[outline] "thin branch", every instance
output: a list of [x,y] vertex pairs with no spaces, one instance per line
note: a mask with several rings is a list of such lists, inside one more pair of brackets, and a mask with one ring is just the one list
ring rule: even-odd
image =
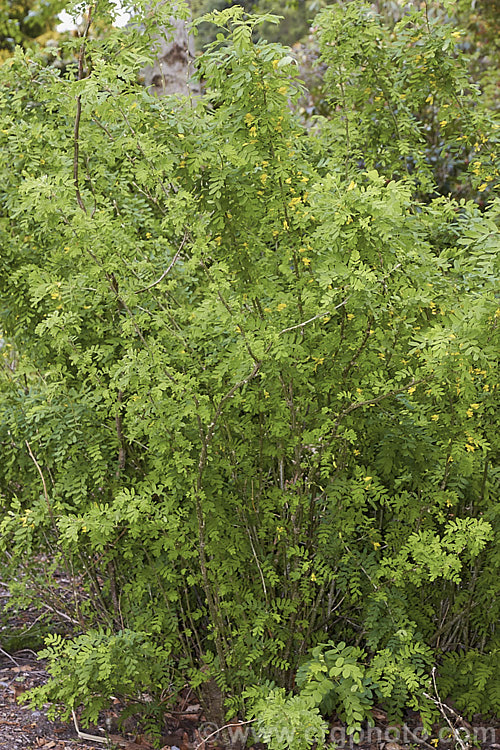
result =
[[83,732],[79,729],[78,721],[77,720],[75,711],[72,708],[72,715],[76,733],[79,739],[106,744],[108,743],[108,738],[104,737],[99,737],[95,735],[91,735]]
[[79,130],[81,114],[81,97],[79,94],[76,98],[76,107],[77,105],[74,127],[74,143],[73,166],[73,175],[77,201],[79,206],[84,213],[87,213],[86,208],[81,195],[79,187]]
[[[26,438],[25,442],[30,456],[33,461],[42,481],[44,498],[47,506],[55,537],[57,539],[59,532],[48,494],[47,487],[41,467],[33,453],[28,440]],[[74,603],[77,615],[79,619],[79,624],[84,625],[81,616],[75,584],[74,578],[70,564],[63,549],[61,547],[61,553],[67,573],[72,583]]]
[[438,693],[435,675],[436,667],[433,667],[431,671],[434,690],[436,698],[424,693],[424,696],[431,700],[438,708],[443,718],[444,718],[450,729],[453,737],[462,750],[468,750],[470,746],[469,742],[466,742],[461,738],[460,733],[452,724],[448,716],[447,712],[456,717],[465,727],[465,723],[463,719],[455,710],[443,703]]
[[365,347],[367,343],[370,336],[371,327],[373,323],[373,317],[370,315],[364,337],[360,345],[350,361],[344,369],[342,373],[342,377],[345,378],[358,359]]
[[406,391],[411,387],[418,385],[426,381],[423,379],[417,380],[413,379],[403,387],[388,392],[374,398],[352,404],[340,413],[334,427],[335,432],[340,423],[341,420],[350,413],[355,410],[362,407],[376,404],[387,398],[397,395]]
[[36,458],[33,453],[30,445],[27,439],[25,442],[28,452],[37,469],[42,481],[44,498],[47,506],[52,523],[57,534],[57,529],[54,516],[52,507],[49,499],[48,494],[47,488],[44,476],[41,468]]
[[216,730],[207,736],[208,737],[203,738],[201,742],[196,745],[195,750],[199,750],[210,738],[218,734],[225,729],[233,727],[238,727],[252,723],[256,720],[254,719],[246,721],[235,723],[228,724],[221,727]]
[[185,243],[187,239],[187,232],[186,232],[178,249],[173,259],[168,267],[162,274],[159,279],[152,283],[146,287],[136,291],[136,295],[137,294],[147,291],[151,289],[157,285],[166,277],[177,261]]
[[280,331],[278,335],[281,335],[288,332],[301,328],[303,328],[310,323],[314,321],[331,315],[333,311],[345,306],[352,295],[351,295],[334,307],[333,310],[327,310],[303,322],[286,328]]
[[9,653],[5,651],[0,647],[0,653],[3,655],[12,662],[15,666],[19,668],[21,666],[20,665]]
[[423,745],[431,750],[436,750],[433,746],[428,743],[422,738],[418,737],[418,735],[416,735],[409,729],[408,725],[405,725],[405,729],[416,742]]
[[[80,208],[87,214],[86,208],[79,189],[79,134],[81,114],[82,109],[81,102],[81,96],[79,93],[76,98],[76,111],[74,127],[73,167],[73,175],[77,201]],[[84,77],[83,63],[85,54],[85,43],[92,21],[93,6],[89,5],[88,16],[86,27],[83,34],[82,41],[78,57],[78,80],[81,81]]]
[[120,413],[120,406],[123,396],[123,392],[119,390],[117,397],[118,406],[115,421],[117,435],[119,446],[118,466],[116,474],[117,479],[126,466],[126,456],[127,456],[125,439],[123,433],[122,419]]

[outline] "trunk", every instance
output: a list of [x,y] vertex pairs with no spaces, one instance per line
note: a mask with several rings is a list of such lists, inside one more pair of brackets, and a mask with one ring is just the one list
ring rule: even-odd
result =
[[179,94],[186,95],[197,93],[198,89],[189,84],[189,79],[192,73],[191,63],[194,57],[194,41],[192,36],[188,34],[185,20],[171,18],[172,28],[159,27],[157,40],[155,46],[157,52],[155,65],[143,69],[144,85],[156,96],[161,96],[171,94]]

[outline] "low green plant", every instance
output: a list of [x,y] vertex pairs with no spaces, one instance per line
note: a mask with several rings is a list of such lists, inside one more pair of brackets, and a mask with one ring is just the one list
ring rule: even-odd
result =
[[285,689],[273,687],[267,691],[261,688],[245,690],[245,695],[251,706],[248,714],[251,718],[255,717],[254,731],[258,738],[272,750],[284,750],[288,747],[292,750],[307,750],[313,745],[323,745],[328,725],[321,717],[318,708],[310,698],[303,694],[294,695],[286,693]]
[[[46,648],[40,652],[40,658],[49,659],[51,682],[32,689],[26,697],[33,705],[42,706],[57,695],[57,704],[52,706],[48,714],[52,717],[59,712],[65,720],[71,718],[72,712],[83,704],[81,719],[85,724],[96,723],[101,710],[108,707],[111,694],[120,699],[135,696],[140,705],[140,695],[148,694],[148,703],[158,712],[163,691],[170,681],[172,672],[169,653],[152,644],[149,635],[127,630],[116,633],[101,631],[92,631],[70,640],[58,634],[46,636]],[[145,713],[138,708],[138,715]]]

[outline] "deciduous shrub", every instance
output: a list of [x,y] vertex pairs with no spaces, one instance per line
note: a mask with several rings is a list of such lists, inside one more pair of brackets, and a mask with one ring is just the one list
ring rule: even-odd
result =
[[[268,737],[271,718],[287,705],[299,723],[308,706],[315,733],[322,727],[318,711],[337,710],[355,732],[377,701],[398,715],[406,704],[430,714],[423,692],[431,666],[443,662],[443,684],[451,694],[450,660],[488,664],[498,603],[492,535],[497,522],[498,460],[496,359],[498,352],[498,199],[486,206],[437,194],[423,153],[418,172],[404,168],[422,128],[395,88],[377,104],[358,66],[359,48],[382,60],[390,79],[392,57],[383,52],[368,9],[351,4],[360,21],[338,32],[338,17],[330,9],[321,16],[327,93],[336,100],[344,88],[350,110],[336,104],[331,117],[306,130],[291,106],[301,91],[290,50],[251,38],[260,17],[247,17],[236,7],[206,18],[226,30],[197,62],[207,93],[196,102],[152,97],[135,82],[150,52],[151,20],[147,9],[135,26],[71,42],[78,65],[66,76],[20,51],[0,69],[1,157],[1,324],[6,343],[0,399],[2,552],[19,599],[30,597],[73,621],[74,637],[47,642],[53,679],[31,696],[36,703],[84,704],[88,720],[115,694],[136,698],[148,690],[159,706],[187,681],[201,690],[209,718],[221,721],[221,699],[229,711],[253,710]],[[465,112],[459,126],[442,127],[443,146],[461,130],[468,146],[479,119],[485,127],[475,149],[488,154],[493,186],[498,174],[491,146],[496,132],[474,93],[468,94],[452,28],[434,28],[416,11],[408,17],[405,34],[422,40],[436,77],[425,76],[427,97],[437,88],[443,105]],[[414,55],[404,70],[404,101],[421,100],[422,72]],[[67,596],[54,584],[54,570],[65,571],[74,585]]]

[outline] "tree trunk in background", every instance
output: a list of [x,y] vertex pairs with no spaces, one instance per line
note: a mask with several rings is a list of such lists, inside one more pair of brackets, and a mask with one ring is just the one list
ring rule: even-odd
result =
[[155,65],[145,68],[143,72],[145,85],[153,95],[160,96],[170,94],[179,94],[186,95],[198,93],[198,87],[189,84],[189,79],[192,73],[191,63],[194,58],[194,41],[192,36],[188,34],[185,21],[172,18],[172,28],[159,28],[156,44],[157,52]]

